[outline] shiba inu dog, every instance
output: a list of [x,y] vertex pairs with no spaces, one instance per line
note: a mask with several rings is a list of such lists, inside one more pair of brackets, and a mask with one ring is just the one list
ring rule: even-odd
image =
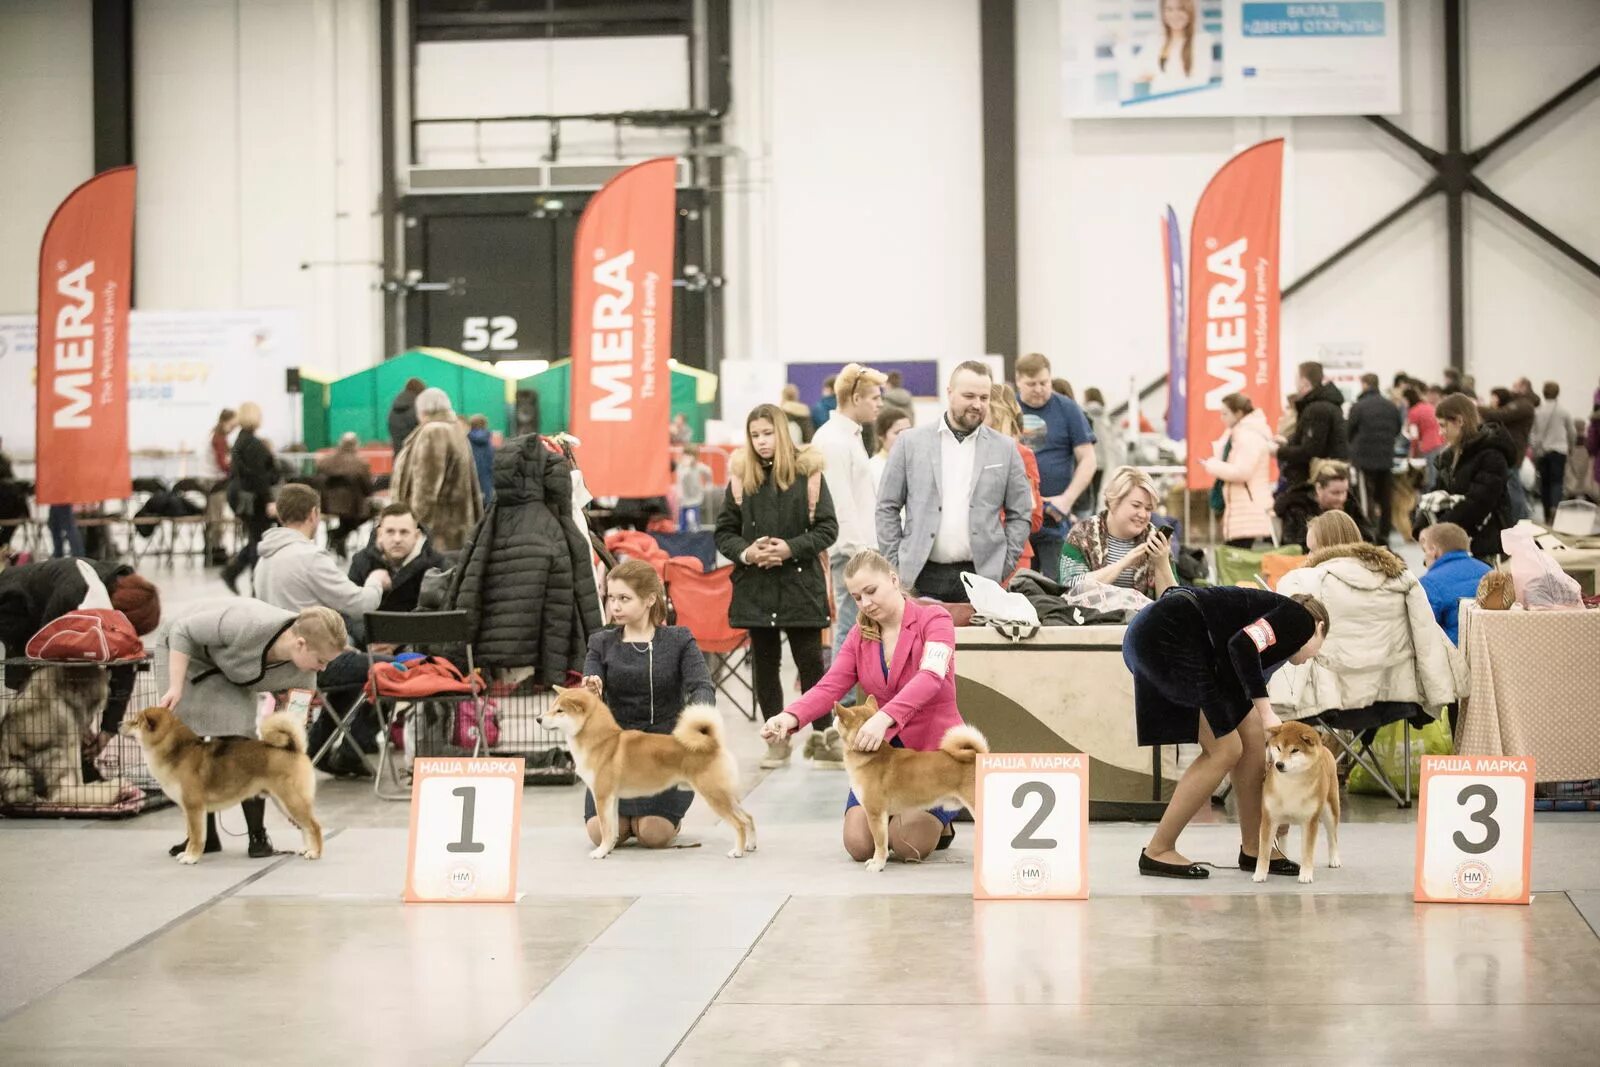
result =
[[1340,796],[1334,757],[1313,727],[1299,722],[1289,722],[1266,730],[1268,764],[1264,784],[1257,864],[1252,881],[1266,882],[1274,836],[1279,825],[1299,825],[1303,834],[1298,882],[1312,883],[1318,819],[1326,825],[1329,837],[1329,867],[1341,867],[1338,843]]

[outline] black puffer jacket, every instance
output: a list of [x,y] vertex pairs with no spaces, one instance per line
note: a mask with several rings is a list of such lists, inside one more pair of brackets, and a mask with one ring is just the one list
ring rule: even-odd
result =
[[[820,477],[823,464],[821,454],[804,447],[797,456],[798,475],[786,489],[779,489],[769,470],[759,489],[738,491],[730,483],[715,530],[718,551],[734,561],[733,588],[728,622],[737,628],[809,627],[824,628],[830,624],[826,579],[819,557],[838,539],[838,523],[826,482]],[[787,541],[793,556],[778,567],[766,569],[741,562],[744,551],[761,537],[775,537]],[[817,475],[817,500],[811,514],[809,479]],[[742,486],[746,480],[741,463],[735,462],[734,482]]]
[[494,456],[494,500],[462,550],[450,602],[454,608],[471,612],[475,622],[474,645],[478,664],[493,667],[533,666],[537,685],[569,684],[569,673],[582,670],[589,636],[601,628],[600,606],[591,565],[589,541],[571,517],[571,464],[563,457],[550,451],[536,434],[511,439]]
[[1473,556],[1487,560],[1502,553],[1500,531],[1513,524],[1507,481],[1513,463],[1520,460],[1515,445],[1505,427],[1497,423],[1487,422],[1461,444],[1458,463],[1456,447],[1447,447],[1437,456],[1438,488],[1463,497],[1460,502],[1438,514],[1437,521],[1455,523],[1468,532]]
[[227,502],[242,518],[247,513],[265,518],[267,505],[272,502],[273,488],[280,480],[277,466],[271,451],[251,429],[241,428],[231,449],[231,472],[227,490]]
[[1309,480],[1311,463],[1318,458],[1349,459],[1349,448],[1343,409],[1343,397],[1338,388],[1329,382],[1324,382],[1305,396],[1296,400],[1297,420],[1293,434],[1288,443],[1280,447],[1277,456],[1285,482],[1291,485]]
[[[1318,500],[1314,483],[1306,482],[1291,486],[1274,499],[1274,512],[1280,517],[1282,526],[1281,541],[1285,544],[1297,544],[1305,549],[1309,522],[1323,512]],[[1352,493],[1347,496],[1342,510],[1355,522],[1364,542],[1376,542],[1374,531]]]

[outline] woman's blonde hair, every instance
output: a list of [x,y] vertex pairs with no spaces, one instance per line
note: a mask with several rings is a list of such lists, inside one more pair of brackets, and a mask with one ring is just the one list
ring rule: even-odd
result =
[[774,451],[771,463],[771,476],[779,491],[788,489],[797,477],[797,452],[789,427],[789,420],[781,408],[771,404],[761,404],[751,411],[746,420],[746,442],[740,454],[740,477],[747,491],[756,491],[766,481],[767,473],[763,462],[754,447],[751,429],[755,421],[764,420],[770,423],[774,431]]
[[991,389],[991,404],[989,410],[989,423],[996,430],[1014,439],[1020,438],[1022,431],[1022,413],[1013,388],[1007,383],[995,383]]
[[240,404],[237,413],[237,424],[242,429],[247,429],[253,432],[261,427],[262,419],[261,407],[253,401],[247,401]]
[[1147,473],[1135,467],[1129,466],[1121,466],[1110,472],[1106,479],[1102,490],[1105,502],[1104,510],[1108,512],[1133,492],[1143,490],[1149,494],[1153,507],[1159,503],[1159,499],[1154,481]]
[[[893,577],[897,572],[891,563],[878,551],[871,549],[863,549],[855,553],[847,562],[843,572],[846,581],[865,570],[872,570]],[[881,641],[881,628],[877,622],[863,615],[858,615],[857,627],[862,640]]]
[[[1192,73],[1194,41],[1197,29],[1197,15],[1194,0],[1179,0],[1188,15],[1188,22],[1184,32],[1182,52],[1183,73],[1187,76]],[[1166,53],[1171,44],[1172,32],[1165,24],[1164,12],[1161,17],[1163,29],[1163,42],[1160,61],[1160,66],[1163,72],[1166,68]],[[1160,7],[1166,7],[1164,1]]]
[[653,626],[665,625],[667,617],[666,594],[659,576],[650,564],[642,560],[628,560],[614,568],[607,574],[607,582],[621,581],[641,600],[654,598],[649,610],[649,620]]
[[1316,516],[1307,524],[1307,542],[1314,538],[1317,550],[1340,545],[1359,543],[1363,540],[1358,525],[1350,515],[1341,510],[1325,512]]
[[336,654],[345,650],[348,643],[348,634],[343,617],[335,610],[322,606],[308,608],[300,612],[292,626],[293,632],[305,642],[308,648],[321,652]]

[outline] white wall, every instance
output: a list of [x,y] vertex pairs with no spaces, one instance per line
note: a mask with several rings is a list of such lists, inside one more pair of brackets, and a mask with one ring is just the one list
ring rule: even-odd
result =
[[341,375],[382,359],[382,306],[376,286],[380,279],[377,0],[143,0],[134,10],[135,158],[140,170],[136,242],[137,300],[142,309],[288,308],[299,313],[306,348],[298,364]]
[[[1411,154],[1361,119],[1069,121],[1061,116],[1057,0],[1018,0],[1018,102],[1021,349],[1044,351],[1076,386],[1099,385],[1121,397],[1131,372],[1144,383],[1165,371],[1165,319],[1158,217],[1170,201],[1186,228],[1205,180],[1236,150],[1265,137],[1287,137],[1282,284],[1286,284],[1414,193],[1429,173]],[[1468,369],[1484,388],[1524,374],[1560,379],[1573,407],[1583,407],[1600,373],[1600,283],[1484,204],[1475,203],[1468,217]],[[1444,200],[1436,198],[1284,303],[1284,366],[1315,356],[1321,342],[1359,342],[1369,368],[1385,377],[1401,369],[1436,380],[1448,357]],[[1588,68],[1600,52],[1600,5],[1588,0],[1533,0],[1516,4],[1469,0],[1467,8],[1468,144],[1480,144]],[[1593,257],[1600,258],[1600,219],[1591,190],[1600,167],[1600,95],[1591,90],[1511,144],[1482,173],[1489,185]],[[1404,14],[1405,111],[1395,122],[1430,146],[1444,146],[1440,0],[1406,0]]]
[[0,171],[0,312],[33,312],[37,306],[38,253],[44,230],[57,206],[79,184],[93,176],[91,0],[0,0],[0,146],[8,163]]
[[963,359],[983,354],[982,179],[978,0],[876,0],[869,4],[848,0],[754,0],[734,5],[734,105],[729,137],[738,148],[728,167],[728,356],[787,362],[834,360]]

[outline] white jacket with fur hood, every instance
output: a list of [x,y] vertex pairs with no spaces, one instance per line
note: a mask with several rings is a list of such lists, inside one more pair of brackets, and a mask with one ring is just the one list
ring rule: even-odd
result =
[[1307,566],[1281,578],[1276,591],[1285,596],[1303,592],[1317,597],[1327,608],[1331,622],[1327,638],[1316,658],[1304,665],[1284,664],[1269,681],[1269,698],[1283,719],[1301,719],[1332,710],[1365,708],[1379,701],[1414,702],[1436,718],[1444,705],[1467,697],[1470,679],[1463,656],[1438,626],[1423,589],[1401,559],[1386,549],[1364,543],[1330,546],[1311,555]]

